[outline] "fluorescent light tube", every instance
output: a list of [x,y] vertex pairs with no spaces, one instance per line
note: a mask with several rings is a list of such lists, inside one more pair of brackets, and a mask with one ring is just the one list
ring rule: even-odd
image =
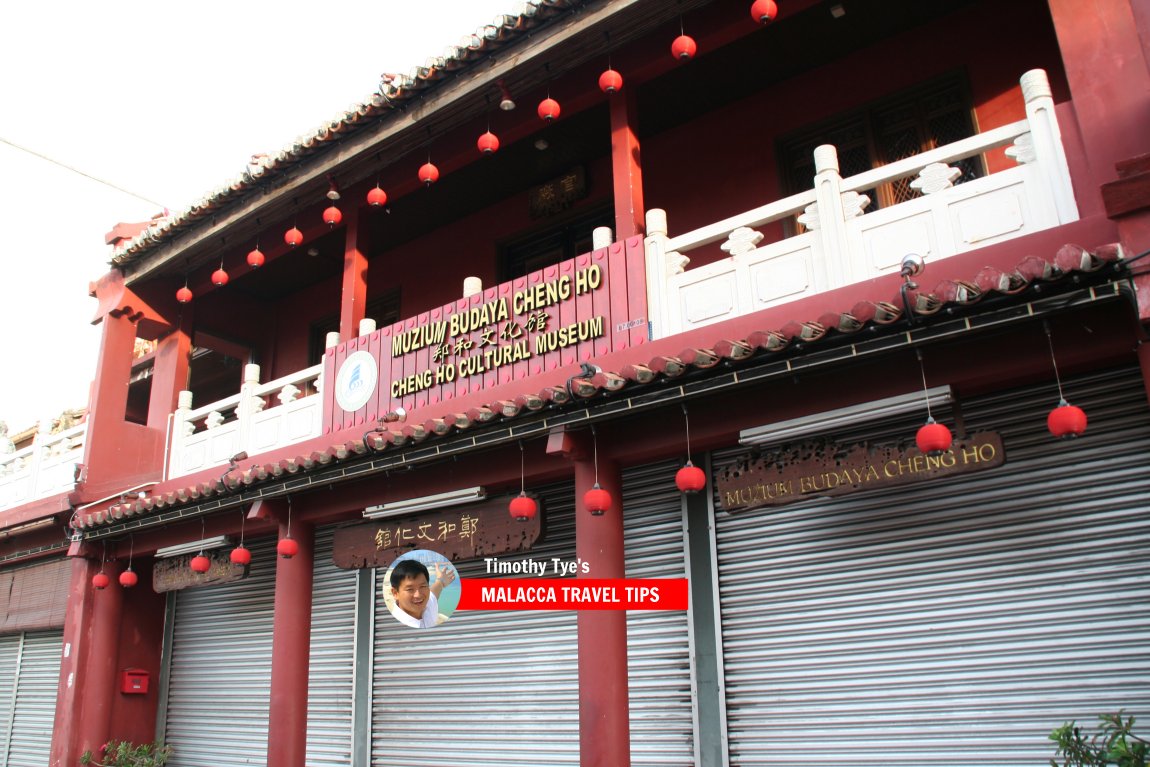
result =
[[229,546],[232,542],[228,536],[222,535],[160,548],[156,552],[156,556],[160,558],[172,557],[190,553],[197,553],[202,550],[214,549]]
[[780,444],[803,437],[824,434],[844,426],[854,426],[870,421],[921,411],[925,419],[928,399],[932,409],[952,403],[953,398],[951,389],[948,385],[915,392],[859,404],[789,420],[747,429],[740,432],[739,443],[745,445]]
[[477,486],[378,505],[366,508],[363,513],[364,518],[375,519],[419,511],[432,509],[478,501],[487,497],[484,487]]

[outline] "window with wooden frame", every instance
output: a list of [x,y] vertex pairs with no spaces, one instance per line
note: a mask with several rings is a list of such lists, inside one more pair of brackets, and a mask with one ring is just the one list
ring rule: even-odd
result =
[[[975,135],[976,129],[972,100],[964,76],[952,74],[803,129],[782,138],[778,145],[779,163],[786,196],[812,188],[815,174],[813,151],[818,145],[831,144],[837,149],[841,175],[845,178]],[[910,177],[866,190],[858,190],[872,200],[867,210],[872,211],[919,197],[921,193],[910,187]],[[963,172],[953,183],[958,184],[986,175],[985,163],[980,155],[952,163]]]

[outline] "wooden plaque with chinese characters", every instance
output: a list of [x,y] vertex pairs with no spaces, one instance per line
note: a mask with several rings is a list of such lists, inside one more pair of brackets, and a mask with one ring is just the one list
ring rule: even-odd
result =
[[480,503],[398,517],[391,517],[337,529],[335,533],[333,559],[335,566],[344,569],[387,567],[402,554],[415,549],[424,549],[438,552],[452,561],[456,561],[530,550],[542,536],[542,507],[532,521],[517,521],[511,517],[508,508],[510,500],[509,496]]
[[158,593],[181,590],[185,588],[214,585],[233,582],[247,578],[249,569],[247,566],[233,564],[230,560],[230,549],[217,549],[204,552],[211,562],[210,569],[205,573],[197,573],[190,569],[191,559],[196,555],[191,553],[171,558],[157,559],[154,566],[152,579],[154,591]]

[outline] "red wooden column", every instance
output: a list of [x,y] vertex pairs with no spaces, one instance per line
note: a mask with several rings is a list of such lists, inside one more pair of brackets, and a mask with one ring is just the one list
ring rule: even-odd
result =
[[161,430],[167,433],[168,418],[177,409],[179,392],[187,388],[192,346],[191,333],[184,328],[191,328],[190,310],[182,317],[181,326],[159,340],[155,352],[147,423],[150,428]]
[[[290,559],[277,558],[268,736],[268,753],[267,764],[279,767],[305,767],[308,689],[314,550],[314,527],[305,523],[294,522],[291,527],[291,536],[299,545],[299,553]],[[279,535],[281,539],[288,534],[286,521],[281,521]]]
[[[86,723],[83,706],[88,690],[87,684],[81,684],[81,680],[86,680],[93,661],[100,663],[90,650],[96,624],[96,613],[109,607],[107,600],[98,600],[97,597],[106,597],[112,588],[119,590],[118,585],[113,585],[101,592],[96,592],[91,585],[91,579],[99,570],[100,564],[79,556],[73,556],[67,610],[63,635],[64,651],[61,664],[49,764],[55,767],[77,764],[84,749],[83,743],[101,745],[105,740],[91,740],[92,734]],[[113,693],[106,689],[105,696],[109,700]],[[111,594],[112,602],[121,598]]]
[[[586,610],[577,613],[581,767],[630,767],[626,612],[613,610]],[[596,482],[596,472],[590,435],[584,432],[578,434],[554,433],[549,440],[547,453],[562,454],[573,459],[575,480],[576,527],[576,556],[589,565],[589,572],[577,574],[579,578],[625,578],[624,542],[621,497],[622,484],[618,466],[600,452],[598,464],[598,483],[613,496],[612,508],[600,516],[592,516],[584,507],[582,497]]]
[[1074,112],[1079,125],[1092,179],[1075,179],[1075,192],[1083,216],[1100,211],[1098,186],[1116,177],[1115,164],[1149,151],[1144,132],[1131,127],[1150,125],[1150,74],[1139,25],[1148,23],[1146,12],[1135,13],[1136,0],[1097,0],[1087,8],[1075,0],[1049,0],[1049,6],[1073,99]]
[[365,254],[366,246],[366,232],[362,230],[365,223],[359,215],[359,205],[354,205],[348,210],[345,218],[346,224],[346,234],[342,286],[340,320],[340,341],[347,341],[359,335],[358,327],[361,320],[365,318],[366,306],[368,262]]
[[[71,652],[82,654],[82,663],[72,683],[78,688],[80,718],[76,731],[77,750],[81,753],[90,749],[95,754],[101,745],[108,741],[111,731],[112,708],[117,694],[116,682],[124,593],[118,582],[121,565],[115,560],[104,563],[102,570],[110,578],[110,586],[97,592],[91,585],[91,576],[100,571],[101,565],[97,560],[73,569],[73,579],[87,575],[87,588],[93,591],[91,617],[86,627],[80,627],[82,643],[71,648]],[[77,588],[82,588],[83,584],[72,583]]]
[[634,89],[625,89],[609,97],[611,132],[613,184],[615,211],[615,241],[622,241],[633,235],[643,235],[644,210],[640,148],[636,127],[636,106]]

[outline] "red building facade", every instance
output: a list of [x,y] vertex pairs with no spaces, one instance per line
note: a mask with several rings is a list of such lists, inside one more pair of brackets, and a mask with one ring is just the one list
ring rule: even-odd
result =
[[[1150,115],[1150,16],[1130,0],[1105,0],[1089,12],[1063,2],[787,2],[765,23],[743,2],[568,2],[533,3],[432,65],[383,83],[371,99],[182,212],[114,243],[110,272],[92,285],[104,338],[86,425],[68,446],[2,460],[3,576],[30,601],[11,600],[0,644],[0,674],[12,687],[7,746],[65,766],[111,738],[172,744],[174,765],[521,764],[528,765],[1027,764],[1053,756],[1046,735],[1057,725],[1120,709],[1145,715],[1148,489],[1142,457],[1150,436],[1142,345],[1145,298],[1139,256],[1150,249],[1145,122]],[[437,549],[459,568],[461,586],[544,568],[548,577],[686,579],[687,610],[461,610],[428,634],[414,634],[388,614],[384,573],[397,552]],[[510,521],[509,504],[524,491],[538,503],[534,522]],[[947,445],[915,443],[928,417],[945,426]],[[49,464],[64,484],[18,484]],[[588,490],[608,491],[605,513],[588,512]]]

